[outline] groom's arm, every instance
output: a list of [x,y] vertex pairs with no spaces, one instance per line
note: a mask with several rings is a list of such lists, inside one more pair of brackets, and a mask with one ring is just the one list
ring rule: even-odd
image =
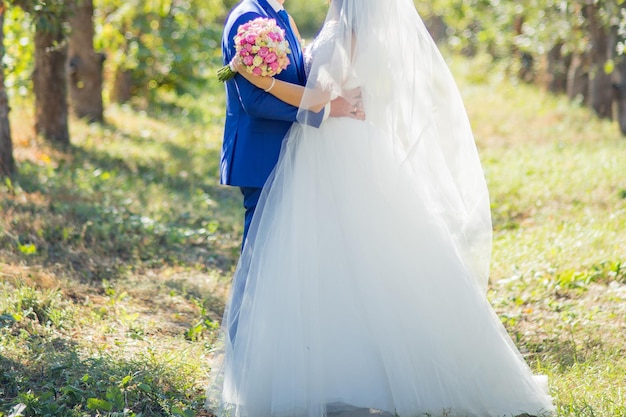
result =
[[325,117],[326,108],[318,112],[306,111],[301,111],[307,114],[306,118],[298,117],[298,108],[294,106],[287,104],[279,99],[248,82],[245,78],[238,74],[235,78],[235,83],[240,101],[244,110],[249,114],[255,117],[292,122],[300,120],[306,120],[306,124],[316,127],[320,126]]
[[254,117],[292,122],[296,121],[297,108],[287,104],[253,85],[237,73],[234,80],[240,102],[244,110],[249,114]]

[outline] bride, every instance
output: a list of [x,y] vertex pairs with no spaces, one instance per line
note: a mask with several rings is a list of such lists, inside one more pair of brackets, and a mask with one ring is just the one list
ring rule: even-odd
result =
[[[221,365],[213,366],[214,381],[207,392],[209,406],[216,414],[243,417],[317,417],[346,411],[353,415],[387,413],[405,417],[430,416],[505,416],[549,414],[553,407],[546,382],[533,375],[488,302],[486,292],[491,241],[491,224],[488,193],[467,116],[454,81],[410,0],[332,0],[325,24],[309,50],[307,88],[241,72],[248,80],[284,101],[300,104],[300,123],[293,125],[285,140],[278,165],[265,186],[232,284],[241,298],[230,302],[223,324]],[[337,97],[349,95],[361,91],[366,120],[329,118],[317,129],[306,124],[307,115]]]

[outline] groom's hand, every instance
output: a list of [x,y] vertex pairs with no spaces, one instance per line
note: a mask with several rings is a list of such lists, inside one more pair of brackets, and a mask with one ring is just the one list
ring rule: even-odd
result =
[[361,92],[359,88],[345,92],[343,96],[338,97],[331,101],[330,117],[348,117],[360,120],[365,120],[365,113],[362,108],[362,103]]

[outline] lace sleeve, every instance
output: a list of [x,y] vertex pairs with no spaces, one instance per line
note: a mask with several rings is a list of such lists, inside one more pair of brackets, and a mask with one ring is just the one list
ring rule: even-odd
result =
[[328,55],[327,51],[333,49],[334,39],[336,35],[336,22],[326,22],[314,40],[306,45],[303,51],[305,68],[307,77],[309,77],[313,63],[314,58],[319,60],[321,59],[320,55]]

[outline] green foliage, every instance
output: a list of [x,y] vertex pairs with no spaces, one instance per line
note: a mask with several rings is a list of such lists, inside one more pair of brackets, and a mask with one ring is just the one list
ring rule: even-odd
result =
[[6,69],[5,85],[11,102],[15,103],[14,99],[18,97],[23,98],[32,93],[32,81],[31,76],[34,66],[34,30],[46,32],[60,33],[67,29],[65,23],[68,11],[68,6],[64,0],[8,0],[9,7],[5,16],[5,41],[6,50],[3,63]]
[[327,1],[323,0],[316,1],[304,0],[289,0],[286,4],[286,6],[296,22],[301,35],[305,39],[312,39],[316,34],[322,25],[328,9]]
[[201,339],[203,335],[208,334],[213,334],[220,328],[220,323],[212,319],[212,313],[208,307],[198,303],[198,307],[200,308],[200,313],[201,319],[190,327],[185,336],[189,340],[193,341],[197,341]]
[[32,88],[32,83],[30,75],[32,73],[34,52],[33,45],[33,36],[30,18],[21,8],[11,7],[6,11],[4,24],[5,32],[5,37],[4,42],[6,50],[4,58],[5,72],[5,86],[12,102],[18,96],[24,97],[29,93]]
[[8,0],[8,3],[21,8],[27,13],[31,15],[36,28],[44,32],[48,32],[59,33],[65,29],[64,24],[69,11],[69,7],[66,0]]
[[598,20],[598,25],[617,33],[616,52],[620,55],[624,49],[624,41],[626,33],[626,8],[623,0],[567,1],[550,0],[546,1],[530,0],[515,1],[485,0],[437,0],[432,2],[416,2],[417,8],[426,19],[435,16],[442,17],[448,29],[448,43],[451,48],[471,55],[481,52],[488,52],[496,61],[505,60],[511,66],[520,53],[527,53],[535,57],[543,56],[556,46],[561,47],[561,52],[565,55],[575,52],[581,53],[589,50],[592,46],[589,33],[593,24],[590,17],[591,9]]
[[[181,1],[163,0],[146,2],[139,0],[128,1],[116,0],[94,0],[94,20],[96,33],[94,41],[96,50],[106,54],[106,74],[110,80],[117,70],[130,71],[135,94],[154,100],[158,90],[172,90],[178,93],[200,91],[205,79],[212,74],[214,67],[218,65],[221,57],[220,44],[222,21],[227,10],[221,0],[201,0]],[[71,11],[67,2],[61,0],[47,1],[13,0],[7,13],[5,27],[7,51],[5,58],[8,73],[6,84],[11,96],[25,96],[32,92],[31,76],[33,65],[33,33],[35,26],[40,30],[54,30],[67,29],[66,18]]]
[[135,93],[154,98],[157,89],[172,89],[179,93],[197,91],[202,85],[202,81],[218,62],[220,58],[221,19],[226,12],[220,0],[169,1],[165,0],[146,2],[139,0],[128,1],[114,0],[96,0],[96,49],[105,52],[108,58],[106,63],[112,73],[119,69],[131,72]]

